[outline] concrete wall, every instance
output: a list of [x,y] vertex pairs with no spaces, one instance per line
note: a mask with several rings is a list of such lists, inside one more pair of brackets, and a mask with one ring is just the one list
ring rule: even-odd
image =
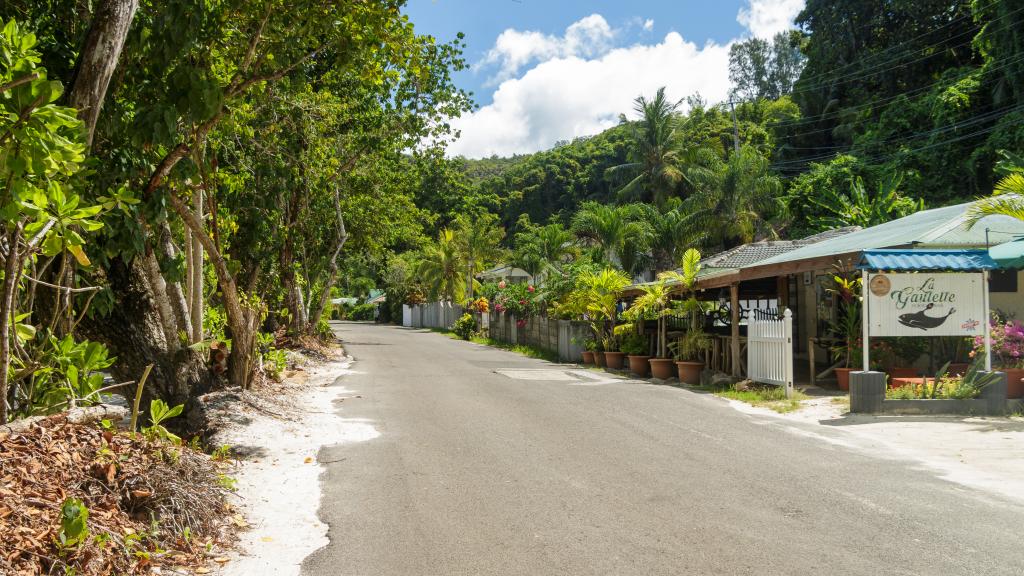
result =
[[[491,311],[489,319],[489,337],[500,342],[525,345],[548,351],[558,355],[559,362],[576,362],[582,359],[583,343],[589,335],[589,326],[583,322],[553,319],[541,316],[528,318],[525,326],[520,327],[512,314]],[[480,325],[481,321],[479,315],[476,322]]]
[[[463,308],[459,305],[448,302],[441,301],[410,307],[410,327],[421,328],[449,329],[463,313]],[[403,312],[403,325],[405,325],[405,316]]]

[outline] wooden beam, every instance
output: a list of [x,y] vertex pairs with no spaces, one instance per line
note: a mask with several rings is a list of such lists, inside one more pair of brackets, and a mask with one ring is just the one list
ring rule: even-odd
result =
[[731,361],[732,374],[735,378],[740,376],[740,324],[739,301],[739,282],[730,285],[730,290],[731,336],[730,340],[731,350]]

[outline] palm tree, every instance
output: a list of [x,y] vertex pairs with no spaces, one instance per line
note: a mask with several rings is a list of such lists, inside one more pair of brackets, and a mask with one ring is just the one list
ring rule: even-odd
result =
[[[585,271],[580,277],[578,283],[578,289],[581,293],[580,299],[585,303],[585,308],[591,319],[591,325],[597,337],[604,342],[606,350],[613,345],[614,331],[616,319],[616,309],[619,295],[630,283],[630,278],[620,271],[612,268],[605,268],[599,272]],[[608,324],[607,330],[603,330],[606,320]]]
[[619,206],[606,205],[595,202],[585,202],[574,216],[571,227],[576,236],[589,241],[599,249],[605,262],[621,266],[629,274],[635,274],[644,262],[644,256],[649,248],[653,233],[650,223],[645,220],[646,211],[642,204],[630,204]]
[[558,223],[553,223],[543,226],[528,225],[522,232],[516,233],[513,263],[535,276],[543,270],[552,265],[556,266],[576,253],[573,234]]
[[1017,155],[1006,151],[999,151],[1003,158],[997,165],[997,170],[1004,175],[995,185],[993,195],[979,200],[972,205],[968,211],[968,223],[971,228],[983,218],[990,215],[1003,215],[1012,217],[1024,221],[1024,156]]
[[782,187],[780,179],[769,170],[768,160],[754,149],[745,146],[715,167],[714,175],[683,202],[680,210],[684,215],[679,225],[679,238],[681,242],[699,245],[706,248],[731,248],[761,237],[778,237],[772,222],[786,214],[785,205],[780,198]]
[[473,283],[477,267],[488,261],[492,261],[500,257],[501,253],[500,244],[505,234],[504,229],[499,225],[497,215],[485,212],[480,214],[471,215],[461,214],[457,217],[454,237],[464,262],[466,278],[465,290],[464,295],[469,299],[473,298],[474,288]]
[[[676,130],[678,120],[677,111],[682,101],[670,102],[665,95],[665,87],[660,87],[651,101],[642,96],[634,99],[634,110],[641,118],[632,128],[633,141],[627,157],[628,162],[608,169],[605,174],[612,179],[631,178],[618,192],[620,199],[651,200],[658,206],[662,206],[667,198],[673,193],[684,178],[684,174],[680,168],[681,152]],[[624,114],[620,121],[627,122]]]
[[417,269],[418,274],[433,298],[441,298],[457,302],[463,302],[466,293],[465,287],[461,281],[463,262],[458,243],[452,230],[446,228],[441,230],[436,243],[429,244],[423,248],[420,262]]

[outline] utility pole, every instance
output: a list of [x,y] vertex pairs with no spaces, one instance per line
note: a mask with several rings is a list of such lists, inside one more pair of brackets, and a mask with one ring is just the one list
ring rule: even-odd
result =
[[734,130],[734,152],[739,153],[740,149],[738,127],[734,104],[734,102],[731,98],[729,101]]

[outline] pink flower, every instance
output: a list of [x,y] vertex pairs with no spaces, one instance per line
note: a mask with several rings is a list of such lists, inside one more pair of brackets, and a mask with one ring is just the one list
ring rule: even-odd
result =
[[535,287],[533,285],[529,285],[527,289],[528,291],[528,292],[532,293],[535,291]]
[[498,285],[499,290],[500,289],[502,289],[506,288],[506,282],[504,281],[500,281]]
[[524,305],[526,304],[526,300],[525,299],[521,299],[519,302],[520,305]]

